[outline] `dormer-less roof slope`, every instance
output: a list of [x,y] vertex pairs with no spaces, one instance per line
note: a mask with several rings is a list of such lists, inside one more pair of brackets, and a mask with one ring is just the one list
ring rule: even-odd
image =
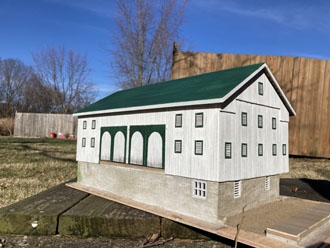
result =
[[295,115],[295,112],[273,75],[265,63],[264,63],[220,71],[174,80],[116,92],[109,96],[104,98],[77,112],[73,115],[81,116],[101,114],[118,112],[131,111],[184,106],[200,105],[205,104],[224,103],[230,101],[232,97],[254,80],[259,74],[265,72],[277,92],[291,115]]

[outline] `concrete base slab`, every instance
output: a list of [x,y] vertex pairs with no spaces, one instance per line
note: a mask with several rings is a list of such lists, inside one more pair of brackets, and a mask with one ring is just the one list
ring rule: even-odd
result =
[[138,237],[145,237],[160,232],[160,218],[157,216],[111,201],[98,197],[90,195],[79,203],[60,216],[59,223],[59,233],[65,235],[92,236],[123,237],[137,238]]
[[5,234],[17,234],[38,235],[55,234],[57,233],[58,219],[59,216],[73,206],[89,195],[88,193],[83,192],[67,188],[64,183],[60,185],[40,193],[36,195],[16,203],[0,209],[0,233]]

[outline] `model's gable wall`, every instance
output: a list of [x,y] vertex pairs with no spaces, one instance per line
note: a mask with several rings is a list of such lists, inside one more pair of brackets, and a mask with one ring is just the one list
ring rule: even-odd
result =
[[[219,181],[236,180],[272,175],[288,172],[288,124],[289,116],[288,111],[266,75],[264,73],[256,80],[235,99],[230,104],[220,111],[220,157],[219,161],[220,165],[218,174],[219,176]],[[225,158],[225,142],[231,143],[232,154],[230,158]],[[247,126],[242,126],[242,113],[247,113]],[[242,157],[242,144],[247,144],[247,157]],[[258,128],[258,115],[262,116],[262,128]],[[259,95],[258,85],[261,82],[263,86],[263,94]],[[258,153],[258,144],[262,144],[262,157]],[[282,152],[282,145],[285,144],[287,151],[285,156]],[[272,126],[272,118],[276,118],[276,130]],[[272,147],[276,143],[276,155],[273,155]]]

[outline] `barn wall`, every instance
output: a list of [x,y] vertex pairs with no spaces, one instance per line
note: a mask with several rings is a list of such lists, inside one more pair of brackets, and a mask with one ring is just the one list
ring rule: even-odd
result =
[[330,65],[329,61],[321,60],[292,57],[268,56],[240,55],[179,52],[174,55],[174,60],[172,70],[172,79],[176,79],[209,72],[264,62],[268,65],[284,92],[296,111],[297,117],[290,119],[290,154],[299,155],[321,157],[330,157],[330,129],[328,128],[330,120]]
[[68,114],[60,114],[26,113],[16,113],[15,117],[15,121],[14,136],[23,137],[50,137],[51,132],[67,134],[72,135],[76,135],[77,131],[77,117],[73,117],[72,115]]
[[[100,131],[101,127],[118,126],[125,126],[142,125],[166,125],[165,138],[165,170],[166,174],[177,175],[193,178],[216,181],[218,180],[216,171],[218,171],[218,158],[219,154],[214,151],[218,151],[218,134],[219,108],[210,108],[194,106],[194,109],[187,108],[183,108],[179,110],[164,110],[156,112],[133,113],[129,114],[102,116],[98,117],[78,118],[78,127],[77,160],[86,162],[99,163],[100,149]],[[195,128],[195,113],[204,113],[204,123],[203,127]],[[203,155],[194,155],[195,140],[203,140]],[[182,114],[183,119],[182,128],[175,128],[175,114]],[[174,153],[174,144],[175,140],[182,140],[182,153]],[[91,126],[92,120],[96,120],[96,128],[92,130]],[[95,147],[90,146],[91,138],[95,138]],[[86,137],[86,147],[82,147],[82,139]],[[83,121],[87,121],[87,128],[83,130]],[[126,152],[126,161],[128,161],[129,152]],[[128,151],[129,142],[126,142]]]

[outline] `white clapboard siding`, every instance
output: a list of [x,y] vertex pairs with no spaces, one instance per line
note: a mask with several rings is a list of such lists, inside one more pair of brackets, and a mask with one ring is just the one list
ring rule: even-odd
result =
[[147,166],[152,167],[158,168],[162,168],[162,151],[163,147],[162,142],[162,138],[158,132],[154,132],[149,136],[148,143],[148,149],[147,162]]
[[113,161],[118,162],[124,162],[125,160],[125,146],[126,146],[125,142],[125,138],[123,133],[119,131],[115,134],[114,143],[114,148]]
[[101,154],[101,160],[105,160],[110,161],[111,144],[111,137],[109,132],[105,132],[102,137]]
[[137,131],[132,135],[131,144],[130,163],[134,164],[143,165],[143,137],[141,133]]

